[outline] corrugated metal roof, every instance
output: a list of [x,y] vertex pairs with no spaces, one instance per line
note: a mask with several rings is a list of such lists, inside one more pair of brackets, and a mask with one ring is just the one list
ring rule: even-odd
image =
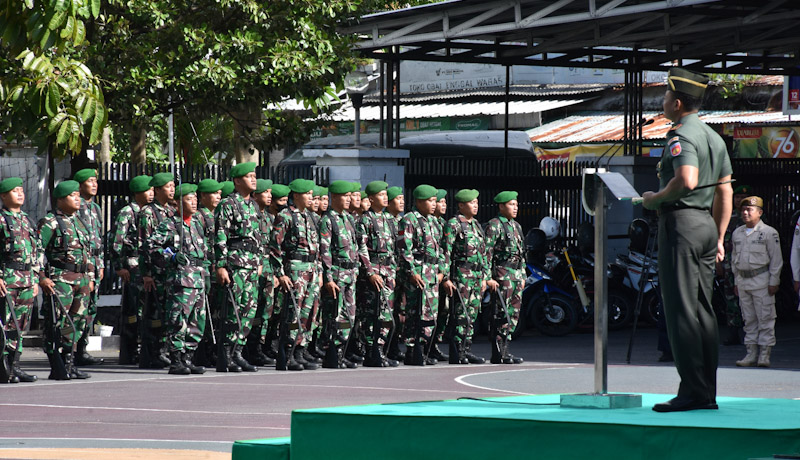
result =
[[[465,117],[481,115],[500,115],[505,113],[505,102],[474,102],[468,103],[416,104],[402,104],[400,110],[401,118],[410,119],[430,118],[439,117]],[[526,114],[546,111],[580,103],[585,99],[573,99],[571,100],[547,100],[513,101],[509,102],[509,114]],[[341,109],[336,111],[331,118],[336,121],[351,121],[355,119],[355,111],[349,103]],[[380,119],[379,106],[363,106],[360,111],[361,120],[376,121]]]
[[[570,143],[601,142],[619,140],[623,139],[624,123],[624,115],[616,112],[609,112],[596,114],[571,116],[545,124],[539,127],[527,130],[532,142],[559,142]],[[789,117],[784,115],[780,112],[745,112],[723,111],[700,111],[699,115],[701,120],[709,124],[737,123],[744,124],[781,123],[789,122]],[[657,140],[664,139],[671,126],[671,122],[664,117],[663,113],[647,112],[642,115],[645,120],[654,119],[653,123],[643,127],[643,138]]]
[[[545,97],[552,98],[562,96],[577,96],[587,98],[591,94],[599,92],[618,85],[608,84],[540,84],[526,85],[519,84],[510,86],[508,94],[512,97]],[[505,97],[505,87],[489,87],[487,88],[453,90],[419,94],[401,94],[401,100],[405,103],[414,103],[456,99],[472,97]],[[364,103],[368,105],[378,104],[379,96],[377,91],[364,96]]]

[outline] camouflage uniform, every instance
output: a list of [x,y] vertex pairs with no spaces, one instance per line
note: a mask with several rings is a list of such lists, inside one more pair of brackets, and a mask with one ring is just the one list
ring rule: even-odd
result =
[[[191,357],[203,336],[206,323],[205,298],[205,281],[208,276],[207,267],[207,258],[208,246],[201,227],[197,219],[190,219],[188,226],[179,215],[161,222],[156,231],[150,238],[149,245],[151,253],[151,260],[155,261],[161,259],[159,264],[164,267],[166,274],[167,294],[165,330],[170,354],[185,353]],[[169,248],[171,252],[165,250]]]
[[229,286],[238,310],[241,329],[237,320],[237,312],[233,305],[227,305],[224,330],[228,348],[227,353],[232,353],[237,364],[248,370],[242,363],[248,364],[241,358],[241,351],[250,332],[257,308],[258,292],[258,267],[263,261],[263,237],[260,233],[261,229],[261,215],[257,205],[253,199],[245,200],[239,192],[235,191],[221,201],[215,211],[216,232],[215,245],[215,263],[218,268],[227,268],[231,282]]
[[[435,228],[435,217],[422,215],[417,209],[403,217],[399,231],[398,244],[400,268],[406,284],[406,306],[407,318],[405,324],[407,345],[412,348],[406,354],[406,363],[422,365],[432,343],[438,309],[438,284],[437,275],[443,271],[444,260]],[[412,275],[420,275],[423,282],[423,288],[413,285],[411,279]]]
[[[446,329],[448,331],[450,316],[450,301],[442,284],[440,284],[438,292],[439,300],[438,306],[437,323],[435,334],[435,338],[434,347],[431,354],[435,358],[441,360],[445,360],[449,357],[440,351],[437,344],[442,343]],[[444,249],[445,245],[444,235],[447,224],[446,220],[441,216],[432,216],[435,223],[435,231],[441,248]]]
[[259,284],[257,310],[250,339],[247,343],[252,343],[252,347],[249,351],[248,357],[257,355],[264,364],[271,364],[275,362],[263,355],[262,349],[266,344],[268,349],[273,345],[267,343],[267,338],[270,319],[273,313],[274,297],[274,273],[269,258],[269,245],[274,219],[267,209],[261,212],[260,232],[262,244],[262,263],[263,269],[258,281]]
[[142,338],[143,346],[149,350],[149,356],[140,356],[140,367],[149,367],[148,363],[158,368],[160,362],[166,365],[166,340],[162,326],[166,313],[166,286],[163,282],[166,274],[164,270],[154,265],[151,260],[151,249],[149,245],[149,237],[154,234],[161,222],[174,216],[175,210],[170,206],[164,206],[155,200],[142,208],[139,214],[139,220],[138,229],[140,245],[139,250],[139,266],[142,277],[152,277],[155,283],[153,291],[141,297],[142,305],[140,309],[143,313],[145,323],[143,328],[144,332]]
[[[302,333],[298,329],[296,314],[289,294],[280,289],[276,294],[275,303],[281,314],[279,329],[282,344],[279,353],[287,352],[297,355],[295,346],[302,352],[303,347],[311,340],[311,325],[314,316],[313,307],[315,298],[320,290],[317,282],[319,237],[308,212],[302,212],[293,206],[289,206],[281,211],[275,218],[270,243],[270,259],[275,277],[287,276],[291,279],[303,329]],[[283,364],[279,361],[279,367]],[[287,359],[291,359],[287,354]]]
[[[67,373],[73,374],[72,362],[73,354],[86,325],[86,312],[89,304],[91,292],[90,287],[95,269],[93,264],[91,235],[76,214],[68,215],[57,209],[47,214],[39,223],[38,227],[44,254],[47,260],[43,276],[53,281],[55,295],[67,311],[69,318],[62,314],[60,307],[53,303],[52,296],[44,294],[46,331],[45,348],[53,368],[53,359],[57,358],[59,343]],[[68,333],[55,335],[54,327],[61,331],[72,331]],[[57,322],[53,323],[55,317]]]
[[110,260],[113,267],[128,270],[130,274],[130,282],[123,284],[123,293],[121,317],[120,348],[120,364],[131,364],[136,360],[139,322],[142,314],[140,299],[143,293],[142,278],[139,268],[139,250],[140,244],[138,232],[138,218],[141,208],[135,200],[120,210],[116,217],[110,250]]
[[8,294],[3,305],[1,318],[6,332],[7,341],[1,351],[4,357],[9,359],[14,372],[19,376],[19,359],[22,352],[22,334],[27,331],[34,302],[34,285],[38,282],[41,262],[41,250],[38,235],[33,224],[25,212],[13,212],[7,209],[0,209],[0,275],[5,283]]
[[340,290],[337,297],[333,297],[326,289],[321,292],[322,308],[322,320],[321,343],[326,352],[325,367],[341,367],[344,363],[344,359],[342,346],[348,341],[354,325],[356,312],[355,295],[355,285],[358,272],[358,242],[356,238],[356,230],[349,217],[330,208],[320,219],[319,232],[319,253],[323,283],[335,282]]
[[506,309],[505,313],[501,304],[495,298],[494,303],[495,312],[492,321],[492,337],[493,357],[492,362],[496,362],[495,355],[499,354],[503,360],[512,359],[508,352],[508,342],[518,322],[521,308],[521,296],[525,281],[523,236],[520,224],[515,220],[509,220],[501,215],[489,221],[486,230],[486,257],[491,266],[491,278],[499,283],[498,294],[504,301]]
[[[204,328],[204,335],[196,355],[196,362],[203,364],[210,364],[214,362],[216,350],[212,348],[212,343],[215,339],[211,337],[211,332],[221,329],[221,309],[218,305],[224,305],[223,291],[219,287],[216,276],[216,267],[213,260],[213,251],[206,258],[205,266],[208,273],[205,282],[205,300],[208,304],[208,311],[211,317],[206,317],[206,324]],[[207,245],[211,251],[216,237],[215,218],[214,211],[204,207],[198,207],[197,213],[192,216],[199,224]]]
[[[393,216],[386,211],[376,212],[370,209],[362,215],[358,225],[360,237],[359,256],[364,272],[365,296],[365,313],[364,330],[371,360],[370,365],[381,365],[384,361],[384,348],[390,340],[389,335],[394,327],[393,314],[397,274],[396,247],[396,223]],[[384,285],[380,292],[368,281],[372,275],[378,275],[382,278]]]
[[85,364],[91,363],[96,364],[101,363],[102,359],[87,356],[85,351],[97,311],[97,304],[99,296],[100,270],[104,270],[103,222],[101,217],[102,211],[99,205],[95,202],[81,198],[81,205],[76,214],[86,227],[90,234],[92,263],[95,265],[95,271],[91,274],[92,280],[96,281],[94,291],[91,293],[86,315],[86,326],[81,337],[78,345],[79,359],[86,360]]
[[447,221],[444,231],[445,276],[443,281],[450,280],[461,295],[454,295],[449,322],[451,333],[451,358],[456,352],[459,362],[464,363],[470,350],[476,320],[480,310],[482,284],[490,279],[491,275],[486,253],[486,245],[482,228],[476,219],[467,220],[463,215],[458,215]]
[[[724,239],[725,258],[722,263],[722,270],[724,294],[724,299],[726,303],[726,323],[728,327],[735,329],[734,334],[738,335],[739,328],[743,328],[744,324],[738,298],[734,292],[734,288],[735,284],[734,275],[731,265],[731,255],[733,250],[732,235],[735,229],[739,226],[743,224],[737,211],[733,211],[731,215],[731,219],[725,234]],[[735,340],[737,344],[742,342],[739,340]],[[729,337],[728,341],[734,338]]]

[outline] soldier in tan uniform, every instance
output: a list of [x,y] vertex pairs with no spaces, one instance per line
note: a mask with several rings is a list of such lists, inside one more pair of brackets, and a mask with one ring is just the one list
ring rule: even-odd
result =
[[735,292],[739,299],[744,320],[745,340],[747,354],[743,359],[736,362],[737,366],[747,367],[756,365],[769,368],[771,351],[776,342],[774,331],[776,314],[775,307],[775,295],[778,290],[783,263],[778,232],[761,221],[763,210],[763,201],[760,197],[752,196],[741,201],[740,208],[743,225],[737,228],[732,234],[732,268],[735,278]]

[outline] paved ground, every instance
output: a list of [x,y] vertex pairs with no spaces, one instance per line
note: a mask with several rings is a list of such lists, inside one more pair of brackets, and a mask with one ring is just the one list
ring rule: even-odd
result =
[[[28,350],[23,359],[23,368],[40,376],[39,383],[0,386],[0,450],[0,458],[146,458],[142,452],[149,452],[155,459],[169,454],[165,451],[107,450],[112,449],[156,449],[199,450],[204,454],[184,452],[190,458],[227,458],[214,452],[229,453],[234,440],[288,436],[292,409],[331,406],[525,394],[593,392],[593,334],[586,332],[553,339],[533,333],[514,343],[514,353],[527,359],[524,365],[446,365],[385,369],[327,370],[286,372],[264,369],[256,373],[218,374],[212,371],[200,376],[168,376],[165,371],[148,371],[117,365],[114,351],[99,352],[111,362],[89,369],[93,377],[85,381],[56,382],[47,380],[48,371],[45,356],[38,350]],[[744,347],[721,347],[719,395],[800,399],[800,323],[778,324],[779,346],[774,349],[772,369],[743,369],[732,366],[744,353]],[[657,362],[655,329],[647,328],[638,331],[631,365],[624,364],[630,329],[609,334],[609,391],[673,394],[679,381],[672,365]],[[489,347],[484,338],[475,346],[478,352],[488,357]],[[85,448],[103,448],[106,456]],[[51,451],[16,449],[57,448]]]

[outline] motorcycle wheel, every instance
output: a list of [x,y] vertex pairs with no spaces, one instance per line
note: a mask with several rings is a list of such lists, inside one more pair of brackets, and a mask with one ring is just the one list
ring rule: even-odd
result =
[[573,300],[566,296],[552,292],[549,296],[550,302],[548,302],[546,296],[535,296],[531,301],[529,308],[529,318],[534,326],[543,334],[549,336],[563,336],[575,330],[578,320],[578,311]]
[[608,330],[618,330],[624,328],[632,320],[633,314],[633,310],[629,301],[625,296],[609,292],[608,295]]
[[639,319],[649,324],[657,325],[659,316],[659,297],[656,292],[650,291],[643,296]]

